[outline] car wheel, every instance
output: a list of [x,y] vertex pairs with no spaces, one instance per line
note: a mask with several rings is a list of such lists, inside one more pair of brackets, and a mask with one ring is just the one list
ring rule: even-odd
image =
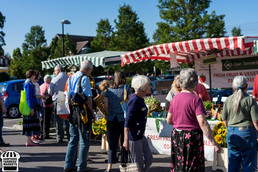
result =
[[18,105],[12,105],[8,108],[7,112],[7,116],[11,118],[16,118],[20,117],[21,114],[20,114]]

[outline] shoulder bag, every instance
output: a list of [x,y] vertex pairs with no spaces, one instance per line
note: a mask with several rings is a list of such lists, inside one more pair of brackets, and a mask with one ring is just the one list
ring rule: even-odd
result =
[[26,116],[30,115],[30,112],[31,110],[27,102],[26,97],[26,93],[25,89],[21,91],[20,101],[19,106],[19,110],[21,114]]
[[121,102],[120,103],[124,113],[124,118],[126,118],[127,103],[128,102],[127,93],[126,85],[124,83],[123,96],[124,100]]
[[[123,147],[122,146],[121,155],[121,164],[119,166],[120,172],[140,172],[140,170],[139,166],[137,162],[133,163],[132,164],[132,160],[131,156],[130,151],[128,151]],[[129,161],[131,162],[128,162],[128,155],[129,157]]]

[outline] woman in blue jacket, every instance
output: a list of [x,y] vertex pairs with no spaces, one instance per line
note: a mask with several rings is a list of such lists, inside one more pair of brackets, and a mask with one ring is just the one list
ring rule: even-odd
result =
[[127,105],[127,112],[124,127],[124,142],[123,146],[124,146],[126,150],[130,150],[131,157],[133,163],[138,163],[141,172],[147,172],[150,167],[152,163],[153,157],[145,135],[144,136],[146,126],[148,109],[144,102],[144,97],[150,93],[152,87],[149,78],[143,75],[136,75],[132,80],[131,84],[135,91],[135,93],[131,95]]
[[24,84],[24,89],[26,93],[26,99],[29,106],[31,110],[30,115],[23,115],[23,135],[25,135],[27,137],[26,146],[36,146],[40,144],[35,143],[31,140],[31,136],[35,135],[39,135],[40,127],[38,115],[39,111],[37,109],[37,101],[35,93],[35,86],[33,83],[35,80],[35,71],[33,70],[28,70],[26,73],[26,80]]

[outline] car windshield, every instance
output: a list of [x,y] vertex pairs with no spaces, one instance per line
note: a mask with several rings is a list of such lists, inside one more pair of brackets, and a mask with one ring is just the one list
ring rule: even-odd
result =
[[2,95],[5,90],[6,85],[0,85],[0,91]]

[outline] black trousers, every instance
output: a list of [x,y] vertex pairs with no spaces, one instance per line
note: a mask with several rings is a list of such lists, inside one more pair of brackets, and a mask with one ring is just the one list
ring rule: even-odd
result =
[[108,155],[108,163],[116,163],[117,157],[116,159],[117,154],[117,150],[119,141],[119,137],[121,136],[121,144],[123,144],[124,136],[124,122],[119,122],[117,118],[113,118],[115,119],[112,121],[107,121],[107,137],[109,146]]
[[49,136],[50,124],[52,117],[52,107],[44,107],[44,111],[43,122],[43,138],[45,138]]

